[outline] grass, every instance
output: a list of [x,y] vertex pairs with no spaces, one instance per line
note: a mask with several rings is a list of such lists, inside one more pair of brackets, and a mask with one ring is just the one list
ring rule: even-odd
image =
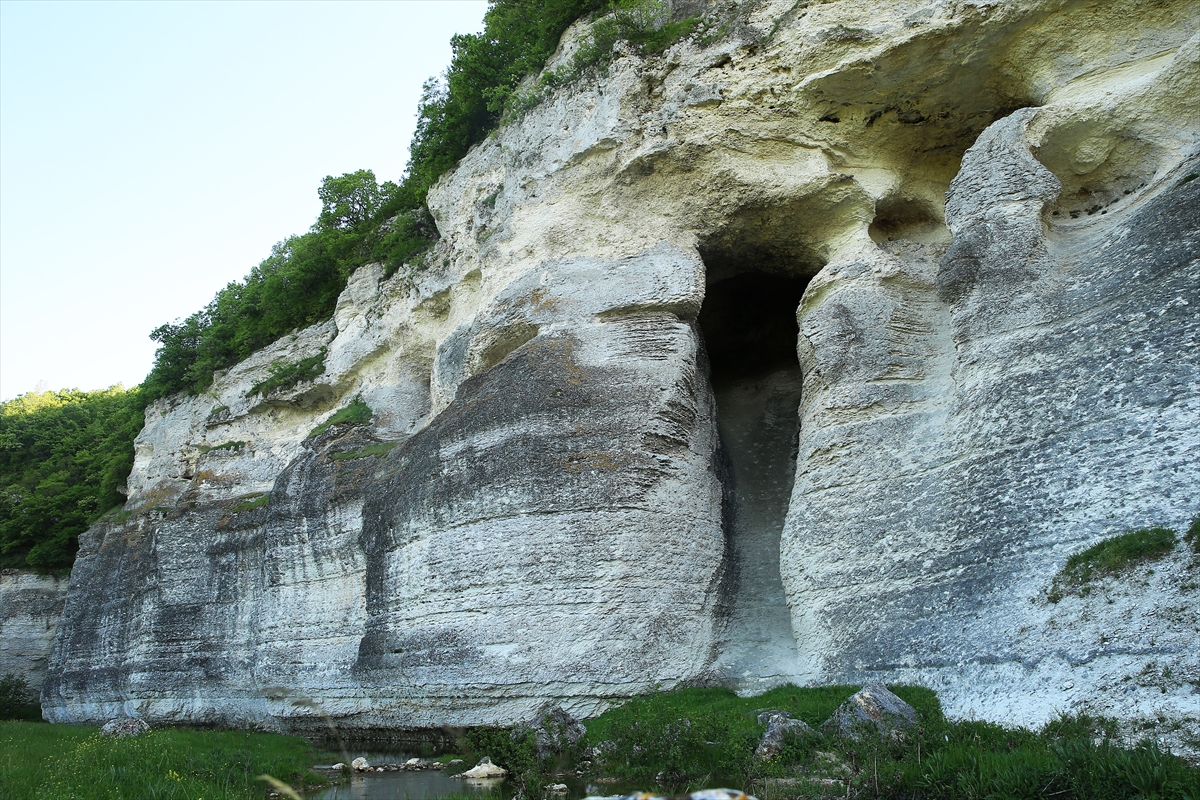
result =
[[[689,688],[635,697],[587,723],[586,737],[539,761],[532,730],[494,727],[467,729],[459,742],[467,767],[485,754],[514,773],[514,782],[525,797],[540,797],[544,786],[583,769],[586,781],[604,784],[606,795],[621,791],[616,787],[677,793],[718,786],[738,787],[765,800],[799,797],[838,797],[949,800],[983,798],[1097,800],[1138,797],[1171,799],[1200,798],[1200,771],[1149,741],[1130,748],[1119,745],[1114,722],[1086,717],[1061,718],[1036,731],[976,721],[948,722],[933,691],[915,686],[892,686],[892,690],[918,709],[919,725],[896,735],[880,735],[871,726],[856,741],[818,731],[821,724],[857,686],[802,688],[788,685],[748,699],[718,688]],[[258,777],[266,774],[296,787],[323,782],[307,770],[312,763],[338,761],[336,756],[316,752],[300,738],[261,733],[161,729],[133,739],[112,740],[99,737],[94,728],[23,722],[0,722],[0,798],[262,798],[267,786]],[[753,752],[764,731],[756,716],[765,709],[785,710],[814,727],[814,732],[786,740],[782,754],[769,761],[758,760]]]
[[265,396],[277,390],[291,388],[303,381],[309,381],[324,373],[325,369],[324,360],[326,348],[322,347],[317,355],[296,362],[272,361],[267,378],[250,389],[246,396],[250,397],[260,394]]
[[[589,744],[601,752],[606,776],[633,785],[656,785],[675,793],[716,785],[749,786],[767,777],[782,778],[807,777],[795,774],[789,762],[811,760],[815,751],[827,749],[819,736],[791,742],[777,762],[761,763],[753,755],[764,730],[756,718],[763,710],[784,710],[816,729],[859,687],[833,686],[803,689],[788,685],[754,697],[741,698],[727,689],[693,688],[637,697],[587,723]],[[920,687],[894,687],[897,694],[920,710],[924,718],[941,720],[940,706],[933,692]]]
[[115,524],[123,523],[133,516],[133,511],[125,509],[124,504],[113,507],[98,519],[97,522],[105,522]]
[[351,460],[375,456],[386,456],[399,442],[380,442],[368,445],[359,450],[350,452],[335,453],[329,456],[330,460],[338,461],[345,460]]
[[[643,789],[654,787],[675,794],[719,785],[740,788],[767,800],[783,797],[850,796],[864,798],[1098,798],[1154,797],[1171,798],[1200,797],[1200,772],[1151,743],[1128,749],[1116,744],[1114,723],[1084,717],[1060,719],[1039,731],[1013,729],[978,721],[952,722],[945,720],[934,692],[920,687],[896,686],[890,688],[917,709],[920,725],[899,735],[882,736],[870,729],[857,741],[819,733],[819,725],[858,687],[846,686],[807,688],[784,686],[753,698],[740,698],[727,690],[692,688],[637,697],[587,723],[587,744],[596,759],[588,779]],[[756,714],[765,709],[786,710],[818,731],[788,740],[780,757],[763,763],[753,752],[764,731]]]
[[1178,538],[1175,531],[1161,527],[1153,527],[1128,532],[1105,540],[1083,551],[1070,556],[1064,566],[1055,577],[1047,597],[1052,602],[1058,602],[1065,594],[1076,593],[1085,596],[1089,591],[1089,584],[1101,578],[1119,574],[1137,565],[1159,560],[1169,554],[1174,548]]
[[98,736],[96,728],[25,722],[4,722],[0,724],[0,797],[39,800],[153,798],[167,800],[240,800],[264,797],[266,784],[258,777],[265,774],[295,786],[325,784],[325,780],[307,769],[320,757],[303,738],[264,733],[161,729],[134,738],[110,739]]
[[270,500],[269,494],[263,493],[255,493],[247,495],[233,507],[232,511],[235,513],[250,511],[266,506]]
[[338,411],[322,423],[317,426],[309,433],[307,438],[313,438],[320,435],[334,425],[345,424],[368,424],[373,416],[373,412],[368,405],[359,398],[355,398],[353,402]]

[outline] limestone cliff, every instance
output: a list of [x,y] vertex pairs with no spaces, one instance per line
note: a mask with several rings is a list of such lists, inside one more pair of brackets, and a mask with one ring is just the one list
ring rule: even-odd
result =
[[[159,401],[138,440],[128,519],[96,525],[82,540],[42,702],[51,721],[98,720],[124,711],[154,719],[303,729],[321,724],[322,709],[347,727],[421,727],[519,721],[550,699],[586,716],[614,697],[686,681],[720,682],[746,691],[785,681],[908,680],[938,687],[950,712],[1032,724],[1079,707],[1187,731],[1200,677],[1193,564],[1184,553],[1088,596],[1048,604],[1044,591],[1069,554],[1122,530],[1158,523],[1181,527],[1200,510],[1199,221],[1200,12],[1192,2],[1003,1],[787,2],[677,3],[676,14],[704,14],[696,34],[655,57],[620,56],[604,75],[563,88],[471,152],[429,195],[442,238],[421,270],[384,280],[380,267],[358,271],[329,322],[295,333],[218,377],[208,395]],[[274,363],[322,356],[325,372],[292,388],[256,392]],[[351,405],[370,407],[370,423],[317,427]],[[565,35],[558,64],[588,32],[583,21]]]
[[62,614],[67,588],[66,579],[6,569],[0,572],[0,677],[10,673],[25,679],[32,692],[39,692],[45,676],[48,658]]

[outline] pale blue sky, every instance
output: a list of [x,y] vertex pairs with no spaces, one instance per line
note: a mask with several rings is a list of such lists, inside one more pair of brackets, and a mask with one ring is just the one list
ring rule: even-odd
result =
[[98,389],[122,381],[127,387],[141,382],[153,360],[152,328],[200,309],[222,286],[245,275],[281,238],[307,230],[320,210],[316,192],[323,176],[370,168],[380,180],[401,178],[422,81],[449,65],[451,34],[479,31],[486,3],[457,0],[351,3],[18,2],[0,1],[0,397],[7,400],[44,382],[48,388]]

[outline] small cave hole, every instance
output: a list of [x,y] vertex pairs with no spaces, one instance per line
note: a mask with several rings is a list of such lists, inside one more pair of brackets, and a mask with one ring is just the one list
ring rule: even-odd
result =
[[779,568],[780,540],[794,481],[802,377],[796,351],[798,332],[796,313],[808,279],[750,269],[710,284],[698,319],[708,355],[723,457],[726,532],[732,571],[729,621],[718,669],[732,682],[746,689],[754,688],[750,678],[783,674],[795,660],[795,644]]
[[878,244],[899,240],[906,240],[924,244],[930,244],[949,241],[950,235],[940,213],[935,212],[927,203],[919,200],[897,197],[890,197],[876,202],[875,217],[868,230],[871,239]]
[[1052,132],[1035,152],[1035,157],[1060,180],[1062,189],[1055,203],[1046,210],[1052,221],[1076,220],[1108,213],[1114,206],[1121,207],[1140,196],[1154,177],[1170,159],[1157,145],[1134,138],[1073,129],[1065,132]]

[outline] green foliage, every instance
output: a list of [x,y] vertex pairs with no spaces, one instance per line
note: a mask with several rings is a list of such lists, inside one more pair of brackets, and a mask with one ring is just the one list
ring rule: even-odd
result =
[[1052,602],[1057,602],[1065,594],[1071,593],[1088,594],[1090,583],[1103,577],[1119,574],[1137,565],[1161,559],[1171,552],[1177,541],[1177,534],[1168,528],[1156,527],[1131,531],[1105,540],[1079,553],[1073,554],[1055,577],[1047,597]]
[[1200,514],[1198,514],[1191,522],[1187,531],[1182,538],[1190,547],[1194,554],[1200,555]]
[[509,771],[520,792],[528,796],[540,794],[545,781],[545,771],[537,758],[535,733],[530,729],[486,726],[468,729],[459,743],[469,756],[469,761],[475,762],[486,756]]
[[265,796],[265,783],[258,778],[265,774],[296,786],[324,784],[325,780],[307,770],[317,756],[302,738],[263,733],[174,729],[155,730],[137,737],[114,739],[100,737],[94,728],[26,722],[0,723],[0,785],[3,796],[35,799],[84,798],[103,800],[134,797],[173,800],[248,800]]
[[978,743],[954,743],[932,752],[924,764],[917,784],[926,797],[956,799],[993,797],[1034,799],[1049,796],[1102,800],[1130,798],[1183,798],[1191,796],[1200,786],[1197,771],[1189,769],[1183,760],[1163,751],[1153,742],[1144,743],[1133,749],[1122,748],[1106,737],[1097,744],[1087,737],[1060,738],[1044,734],[1025,737],[1010,746],[981,747]]
[[292,331],[330,318],[352,272],[364,263],[409,257],[431,244],[432,225],[422,227],[411,221],[416,211],[403,220],[392,220],[398,213],[388,205],[400,189],[393,183],[378,184],[370,169],[335,177],[327,176],[318,192],[323,209],[310,231],[276,244],[270,256],[255,267],[243,281],[228,284],[207,306],[184,320],[163,325],[153,331],[150,337],[159,343],[154,366],[143,385],[151,400],[181,391],[197,394],[211,386],[214,372],[231,366]]
[[353,460],[367,457],[380,456],[386,456],[398,443],[396,442],[381,442],[368,445],[359,450],[350,452],[336,453],[329,456],[330,460]]
[[437,238],[437,229],[432,217],[424,205],[398,214],[379,228],[377,241],[372,252],[372,259],[385,265],[385,278],[390,277],[404,264],[410,264],[415,271],[425,268],[425,262],[421,257]]
[[558,87],[571,83],[590,73],[603,71],[613,59],[617,42],[624,42],[643,53],[658,53],[695,30],[699,23],[699,17],[673,21],[665,4],[657,0],[615,0],[606,5],[607,12],[593,23],[586,39],[573,55],[570,62],[555,69],[543,72],[534,86],[523,93],[508,93],[505,98],[505,117],[517,116],[534,107]]
[[373,412],[367,404],[361,400],[361,397],[356,397],[350,404],[334,413],[324,422],[315,427],[309,434],[307,438],[312,438],[320,435],[334,425],[345,424],[368,424],[373,416]]
[[295,362],[273,361],[267,378],[253,386],[247,393],[247,398],[258,394],[267,395],[277,390],[291,388],[301,382],[313,380],[325,371],[324,359],[326,350],[323,346],[317,355]]
[[40,719],[40,708],[37,703],[35,695],[24,678],[13,673],[6,673],[0,680],[0,720],[21,719],[27,719],[31,720]]
[[[418,119],[404,181],[379,183],[370,169],[325,178],[317,192],[323,208],[309,232],[283,240],[243,281],[230,283],[204,308],[183,320],[158,326],[150,335],[159,344],[153,368],[142,387],[151,400],[182,391],[200,393],[211,385],[215,371],[228,368],[291,331],[328,319],[351,274],[364,263],[382,263],[389,278],[405,263],[415,270],[425,267],[422,255],[438,237],[426,204],[429,188],[505,118],[535,105],[549,91],[608,63],[619,40],[645,52],[658,52],[695,28],[696,20],[672,20],[661,0],[493,0],[484,18],[484,32],[452,37],[453,61],[443,76],[426,81],[418,109]],[[557,48],[562,34],[574,21],[588,14],[602,14],[593,26],[591,36],[567,67],[543,74],[534,90],[517,98],[517,88],[524,77],[538,73]]]
[[0,566],[48,569],[66,568],[72,564],[77,546],[77,536],[106,511],[123,502],[117,488],[125,483],[133,463],[133,441],[144,422],[145,395],[137,388],[127,391],[118,386],[88,393],[75,390],[28,393],[0,405]]
[[919,726],[897,735],[881,736],[870,727],[858,741],[818,732],[789,739],[779,757],[763,762],[752,755],[763,732],[756,713],[768,709],[786,710],[816,729],[857,687],[800,688],[786,685],[756,697],[740,698],[724,689],[685,689],[637,697],[587,723],[588,741],[598,761],[589,778],[617,779],[617,785],[679,792],[724,784],[771,797],[775,793],[771,780],[792,781],[786,796],[798,796],[805,785],[813,796],[841,795],[868,798],[1039,798],[1200,797],[1200,772],[1150,743],[1126,750],[1115,743],[1116,727],[1112,722],[1084,717],[1059,719],[1039,731],[1015,729],[978,721],[948,722],[933,692],[920,687],[896,686],[891,689],[918,710]]
[[814,690],[785,686],[754,698],[741,698],[727,689],[691,688],[637,697],[588,723],[588,741],[602,750],[606,770],[613,776],[632,783],[651,785],[660,774],[670,790],[680,791],[689,786],[725,781],[733,785],[747,785],[753,765],[753,751],[762,733],[754,710],[766,708],[785,710],[813,726],[818,725],[855,690],[851,687],[826,687]]
[[255,493],[246,496],[233,507],[233,513],[240,513],[254,510],[266,506],[270,500],[269,494],[263,493]]
[[408,205],[398,206],[398,210],[423,205],[429,187],[499,123],[508,100],[524,76],[538,73],[555,50],[565,29],[577,19],[604,6],[603,0],[494,0],[484,18],[484,30],[481,34],[456,35],[452,39],[453,59],[443,78],[427,80],[419,106],[417,128],[410,146],[408,174],[402,188]]

